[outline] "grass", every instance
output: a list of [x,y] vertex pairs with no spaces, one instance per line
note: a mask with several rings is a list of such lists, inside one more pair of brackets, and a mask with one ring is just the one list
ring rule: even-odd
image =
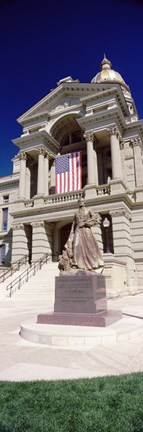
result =
[[86,379],[62,381],[46,381],[24,382],[17,383],[13,382],[0,382],[0,432],[143,432],[143,374],[141,373],[112,377],[107,377],[91,379]]

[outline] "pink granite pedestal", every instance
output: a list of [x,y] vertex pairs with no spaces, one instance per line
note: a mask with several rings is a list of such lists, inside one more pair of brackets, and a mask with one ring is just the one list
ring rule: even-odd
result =
[[122,314],[121,311],[108,311],[107,308],[105,277],[100,274],[82,271],[78,271],[69,275],[61,275],[55,278],[55,298],[54,311],[53,313],[39,314],[37,317],[37,323],[66,325],[89,326],[105,327],[122,318]]

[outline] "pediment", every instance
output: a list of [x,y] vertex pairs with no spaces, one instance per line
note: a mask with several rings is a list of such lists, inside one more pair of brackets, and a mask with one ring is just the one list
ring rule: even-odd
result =
[[59,103],[53,105],[55,106],[51,107],[50,114],[53,115],[51,114],[56,114],[57,112],[61,112],[73,107],[75,107],[80,104],[80,99],[76,97],[72,96],[66,96],[68,97],[63,97]]
[[66,93],[64,88],[62,90],[57,88],[56,91],[54,91],[49,94],[21,116],[16,120],[22,125],[29,120],[35,117],[46,114],[48,119],[49,118],[55,116],[59,113],[64,111],[68,111],[74,107],[80,104],[80,94],[78,97],[74,95],[67,95],[67,91]]

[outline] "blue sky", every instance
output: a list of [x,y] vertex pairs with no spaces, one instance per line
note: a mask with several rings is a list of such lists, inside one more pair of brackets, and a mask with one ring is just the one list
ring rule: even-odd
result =
[[112,67],[119,72],[130,87],[140,118],[143,118],[143,60],[142,51],[143,29],[143,6],[142,1],[112,0],[74,0],[70,1],[64,0],[0,0],[0,96],[1,100],[0,123],[0,176],[12,173],[12,165],[11,160],[18,150],[10,141],[22,134],[22,128],[15,120],[48,93],[61,78],[71,75],[74,79],[78,79],[82,82],[89,82],[99,70],[104,51],[112,63]]

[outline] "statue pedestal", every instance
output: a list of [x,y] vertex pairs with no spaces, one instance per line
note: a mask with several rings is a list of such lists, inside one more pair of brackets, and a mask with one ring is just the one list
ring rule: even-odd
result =
[[86,326],[95,326],[104,327],[122,318],[122,313],[119,311],[107,311],[107,301],[106,294],[105,277],[101,274],[82,271],[78,271],[71,273],[54,278],[56,279],[55,286],[55,296],[54,313],[40,314],[37,317],[37,323],[50,324],[56,324]]
[[77,271],[75,275],[67,275],[56,277],[55,286],[55,300],[54,311],[62,313],[95,313],[100,311],[107,310],[107,303],[106,294],[105,279],[103,275],[97,274],[91,274],[91,272]]

